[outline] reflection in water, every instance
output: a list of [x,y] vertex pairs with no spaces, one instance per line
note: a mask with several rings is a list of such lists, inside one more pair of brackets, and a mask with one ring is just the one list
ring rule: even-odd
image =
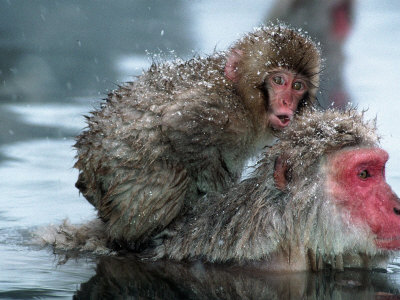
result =
[[356,270],[348,270],[341,272],[328,271],[317,273],[302,272],[290,274],[277,274],[265,273],[258,271],[224,267],[216,265],[190,264],[176,263],[168,261],[153,263],[143,263],[138,261],[133,257],[104,257],[98,262],[95,276],[85,283],[82,283],[75,295],[75,299],[111,299],[132,297],[150,299],[377,299],[400,299],[400,291],[394,280],[395,274]]
[[353,0],[326,0],[322,1],[318,0],[277,0],[268,16],[267,20],[273,20],[278,19],[287,23],[292,26],[302,28],[317,41],[321,43],[323,57],[326,59],[323,73],[321,78],[319,103],[325,108],[331,105],[338,107],[342,107],[346,105],[349,100],[345,89],[346,87],[343,81],[343,72],[345,60],[343,52],[343,47],[352,25],[353,5]]

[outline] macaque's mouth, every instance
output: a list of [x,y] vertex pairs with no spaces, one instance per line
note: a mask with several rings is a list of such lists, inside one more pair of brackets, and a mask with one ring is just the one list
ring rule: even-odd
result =
[[290,122],[290,117],[287,115],[277,115],[277,117],[283,122],[287,122],[285,121]]
[[281,130],[289,125],[291,121],[291,115],[289,114],[274,114],[274,113],[270,115],[269,119],[271,123],[271,127],[275,129],[276,130]]
[[287,126],[290,122],[291,120],[289,115],[284,114],[282,115],[276,115],[278,119],[279,119],[282,124],[282,126]]

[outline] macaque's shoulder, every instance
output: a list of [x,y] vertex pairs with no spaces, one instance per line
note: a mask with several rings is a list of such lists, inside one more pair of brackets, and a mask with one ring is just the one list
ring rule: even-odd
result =
[[232,122],[244,129],[250,126],[249,121],[248,112],[244,107],[242,103],[234,98],[229,99],[221,97],[217,94],[212,95],[208,94],[209,91],[202,88],[194,88],[181,91],[175,95],[173,103],[164,107],[162,117],[163,131],[169,131],[190,132],[190,136],[198,135],[207,137],[211,141],[213,136],[225,133],[227,135],[232,128]]
[[226,61],[226,56],[222,53],[217,53],[212,55],[203,57],[194,57],[186,61],[179,59],[157,63],[153,63],[148,70],[144,71],[142,75],[138,77],[140,81],[146,82],[148,84],[156,86],[164,82],[169,82],[173,84],[173,88],[179,89],[182,87],[193,87],[193,84],[200,83],[204,81],[212,82],[216,78],[224,76],[224,69]]

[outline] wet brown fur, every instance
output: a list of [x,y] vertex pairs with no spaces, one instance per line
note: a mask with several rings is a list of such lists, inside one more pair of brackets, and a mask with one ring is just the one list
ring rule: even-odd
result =
[[[210,192],[205,196],[192,201],[191,209],[182,210],[176,219],[160,233],[152,238],[149,244],[137,254],[143,259],[150,260],[170,259],[180,261],[197,261],[224,263],[261,268],[270,271],[280,271],[321,270],[328,265],[332,268],[341,270],[346,267],[384,268],[392,255],[391,251],[377,249],[374,242],[375,235],[365,226],[353,225],[343,221],[343,210],[338,210],[333,199],[327,196],[325,192],[326,177],[324,165],[328,156],[340,150],[359,147],[379,147],[379,139],[374,121],[365,121],[362,113],[350,109],[343,112],[332,110],[324,111],[308,110],[297,116],[291,125],[279,134],[279,141],[268,150],[251,177],[230,188],[226,193]],[[106,248],[111,253],[108,231],[103,222],[97,220],[82,226],[73,226],[66,223],[57,228],[53,227],[37,235],[43,244],[50,244],[57,250],[91,251],[97,253],[107,253]],[[274,183],[275,160],[285,157],[287,182],[285,189],[278,189]]]
[[319,80],[320,64],[319,50],[309,38],[284,26],[271,26],[257,29],[234,45],[231,49],[240,49],[244,53],[237,70],[242,78],[237,85],[225,78],[224,70],[229,51],[187,61],[155,64],[134,82],[127,83],[108,95],[107,101],[87,118],[88,128],[77,137],[76,148],[78,152],[75,166],[80,172],[76,185],[89,202],[97,208],[99,216],[105,223],[110,239],[134,249],[143,241],[164,228],[179,214],[190,208],[198,197],[210,191],[222,191],[237,181],[248,158],[254,155],[271,141],[273,134],[265,117],[268,100],[262,88],[267,72],[280,67],[299,72],[308,78],[311,89],[302,103],[314,103]]

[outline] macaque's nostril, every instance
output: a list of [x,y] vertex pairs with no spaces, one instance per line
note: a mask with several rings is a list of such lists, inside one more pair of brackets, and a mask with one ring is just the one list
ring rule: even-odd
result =
[[399,209],[395,207],[393,209],[395,214],[400,215],[400,209]]

